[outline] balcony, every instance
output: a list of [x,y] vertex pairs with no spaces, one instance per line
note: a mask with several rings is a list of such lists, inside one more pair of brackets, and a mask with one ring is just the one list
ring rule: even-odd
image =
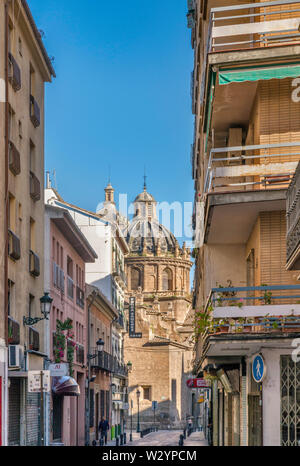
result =
[[35,202],[40,200],[41,194],[40,182],[34,173],[30,171],[30,195],[31,197]]
[[15,176],[20,174],[21,170],[20,158],[20,154],[18,150],[16,148],[12,141],[9,141],[9,168],[10,170]]
[[35,277],[39,277],[40,275],[40,261],[38,255],[36,254],[31,250],[29,252],[29,271],[31,275]]
[[65,292],[65,279],[64,272],[54,261],[53,263],[53,285],[57,288],[63,293]]
[[20,90],[21,88],[21,71],[15,59],[11,53],[9,51],[8,56],[9,66],[8,75],[8,79],[11,84],[13,88],[16,92]]
[[290,270],[300,270],[300,163],[299,163],[296,170],[294,177],[288,190],[287,197],[287,268]]
[[85,299],[84,291],[78,286],[76,286],[76,304],[83,309],[84,309],[85,303],[84,299]]
[[266,47],[272,47],[280,45],[293,45],[300,42],[299,23],[300,25],[300,6],[299,2],[292,0],[289,1],[284,0],[280,1],[275,1],[261,2],[212,8],[210,14],[209,35],[207,48],[208,52],[214,52],[247,49],[254,49]]
[[275,338],[279,345],[287,345],[287,339],[294,338],[295,333],[300,334],[300,285],[289,285],[269,286],[216,288],[212,289],[204,311],[198,318],[198,331],[201,335],[202,353],[202,359],[207,358],[215,361],[219,358],[231,356],[235,357],[257,351],[264,341],[264,346],[271,346]]
[[20,343],[20,327],[19,323],[10,316],[8,318],[8,344],[13,345],[19,345]]
[[17,260],[19,260],[21,256],[20,244],[20,240],[17,235],[10,230],[8,230],[8,253],[9,257],[16,261]]
[[69,276],[67,276],[67,295],[69,299],[73,300],[74,298],[74,284],[73,279]]
[[29,349],[35,351],[39,351],[40,348],[39,333],[35,328],[31,327],[29,327]]
[[92,353],[93,355],[97,355],[97,357],[91,360],[91,363],[92,367],[109,372],[113,372],[114,367],[114,363],[113,356],[110,354],[104,351],[99,351],[95,348]]
[[40,127],[40,109],[35,99],[31,94],[30,97],[30,116],[31,122],[32,122],[34,127],[37,128],[39,125]]
[[205,178],[204,193],[261,190],[279,188],[286,188],[289,184],[296,169],[300,154],[300,140],[299,142],[271,144],[245,145],[230,147],[223,147],[211,149]]
[[128,375],[128,369],[126,365],[124,364],[119,362],[119,361],[115,356],[113,359],[113,372],[116,376],[123,377],[127,377]]

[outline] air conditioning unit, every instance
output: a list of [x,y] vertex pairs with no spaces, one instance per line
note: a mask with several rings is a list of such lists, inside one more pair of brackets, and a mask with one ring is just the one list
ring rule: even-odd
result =
[[23,351],[23,347],[20,345],[9,345],[8,350],[8,364],[10,368],[21,368],[21,367],[23,363],[23,355],[24,355]]

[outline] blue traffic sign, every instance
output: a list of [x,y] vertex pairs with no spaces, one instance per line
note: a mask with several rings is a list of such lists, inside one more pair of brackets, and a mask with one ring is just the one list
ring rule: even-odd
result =
[[252,364],[252,375],[255,382],[260,383],[264,378],[266,374],[266,365],[263,357],[259,354],[254,357]]

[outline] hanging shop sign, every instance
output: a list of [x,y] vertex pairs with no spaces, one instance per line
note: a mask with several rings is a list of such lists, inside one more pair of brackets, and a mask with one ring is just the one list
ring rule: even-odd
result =
[[209,388],[208,381],[202,378],[194,378],[192,379],[188,379],[187,382],[187,386],[190,388],[201,388],[201,387],[205,388]]
[[136,298],[134,297],[130,297],[129,302],[129,338],[142,338],[142,333],[138,332],[137,334],[135,330],[135,326],[136,304]]

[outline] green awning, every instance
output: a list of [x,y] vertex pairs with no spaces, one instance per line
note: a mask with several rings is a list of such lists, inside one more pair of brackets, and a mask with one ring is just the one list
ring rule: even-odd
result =
[[261,80],[280,79],[291,78],[300,76],[300,64],[287,64],[279,66],[268,66],[252,67],[233,69],[234,68],[221,70],[219,72],[219,84],[224,85],[229,84],[235,82],[256,81]]
[[208,140],[209,135],[210,131],[211,120],[212,112],[213,101],[214,97],[215,89],[216,78],[216,74],[217,73],[213,72],[211,78],[210,85],[209,102],[208,100],[207,112],[205,128],[206,136],[205,147],[205,151],[207,150]]

